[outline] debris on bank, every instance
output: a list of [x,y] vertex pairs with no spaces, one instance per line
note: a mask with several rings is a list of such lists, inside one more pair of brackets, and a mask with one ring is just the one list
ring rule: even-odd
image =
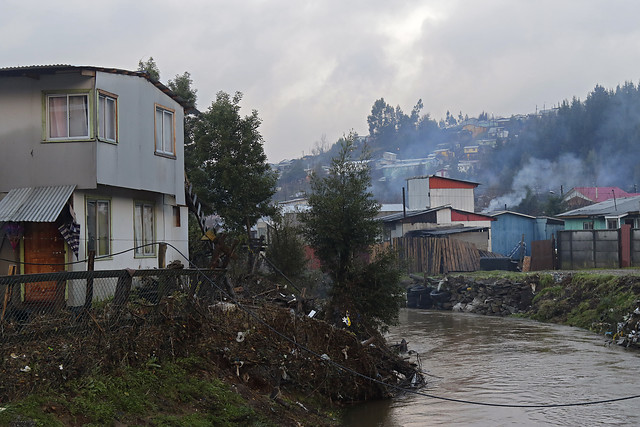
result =
[[[144,299],[127,301],[116,324],[110,317],[110,304],[92,312],[89,321],[78,325],[73,331],[51,330],[30,331],[39,339],[8,339],[0,342],[0,403],[10,402],[27,396],[40,388],[63,387],[68,382],[96,372],[116,375],[124,367],[142,367],[187,357],[200,357],[216,370],[212,374],[242,390],[261,396],[277,406],[286,407],[299,396],[313,396],[331,403],[345,404],[389,397],[404,389],[421,385],[423,381],[419,367],[404,359],[391,349],[379,333],[362,342],[346,328],[338,328],[312,317],[314,302],[269,283],[256,284],[249,280],[236,288],[240,304],[229,301],[194,299],[178,292],[153,304]],[[50,325],[55,322],[41,322]]]
[[536,281],[528,279],[521,282],[514,282],[504,279],[475,279],[463,276],[446,276],[442,279],[425,278],[414,276],[415,283],[407,289],[407,307],[412,308],[430,308],[490,315],[502,316],[525,312],[530,309],[536,287]]
[[640,348],[640,276],[587,273],[552,272],[548,274],[541,273],[516,275],[509,278],[479,278],[461,275],[449,275],[442,278],[434,278],[411,275],[413,282],[407,286],[407,307],[412,308],[449,310],[495,316],[522,315],[541,321],[564,324],[585,328],[604,335],[606,344],[617,344],[622,346]]

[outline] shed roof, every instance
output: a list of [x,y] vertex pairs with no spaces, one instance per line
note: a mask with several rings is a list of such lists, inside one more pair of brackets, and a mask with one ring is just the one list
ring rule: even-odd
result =
[[61,185],[63,186],[39,187],[33,187],[13,189],[0,201],[0,221],[4,222],[8,221],[19,222],[54,222],[69,199],[75,188],[75,185]]
[[454,228],[442,228],[423,230],[415,230],[407,232],[407,235],[413,237],[431,237],[446,236],[454,234],[466,233],[473,232],[482,232],[487,231],[491,228],[487,227],[458,227]]

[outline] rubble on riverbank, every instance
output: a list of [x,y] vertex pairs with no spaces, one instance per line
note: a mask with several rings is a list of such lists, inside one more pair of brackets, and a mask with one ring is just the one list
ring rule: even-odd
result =
[[596,272],[509,273],[503,276],[484,277],[471,275],[454,274],[436,278],[412,276],[413,282],[408,287],[408,305],[417,304],[412,308],[429,308],[498,316],[519,315],[541,321],[571,325],[591,330],[604,335],[607,343],[640,348],[640,276],[629,274],[615,274]]

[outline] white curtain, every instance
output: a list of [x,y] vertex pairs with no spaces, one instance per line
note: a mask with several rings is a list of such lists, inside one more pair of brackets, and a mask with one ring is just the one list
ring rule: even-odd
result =
[[69,96],[69,137],[88,137],[88,100],[86,95],[80,95],[76,96]]
[[68,136],[67,127],[67,100],[66,96],[50,96],[48,108],[49,110],[49,138],[64,138]]

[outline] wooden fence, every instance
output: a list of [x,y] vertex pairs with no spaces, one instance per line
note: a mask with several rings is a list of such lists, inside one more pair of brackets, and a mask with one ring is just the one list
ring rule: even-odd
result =
[[387,243],[379,246],[378,250],[391,246],[397,250],[400,258],[405,264],[408,271],[413,273],[442,274],[450,272],[475,271],[480,269],[480,252],[474,244],[446,237],[401,237],[392,239],[391,244]]

